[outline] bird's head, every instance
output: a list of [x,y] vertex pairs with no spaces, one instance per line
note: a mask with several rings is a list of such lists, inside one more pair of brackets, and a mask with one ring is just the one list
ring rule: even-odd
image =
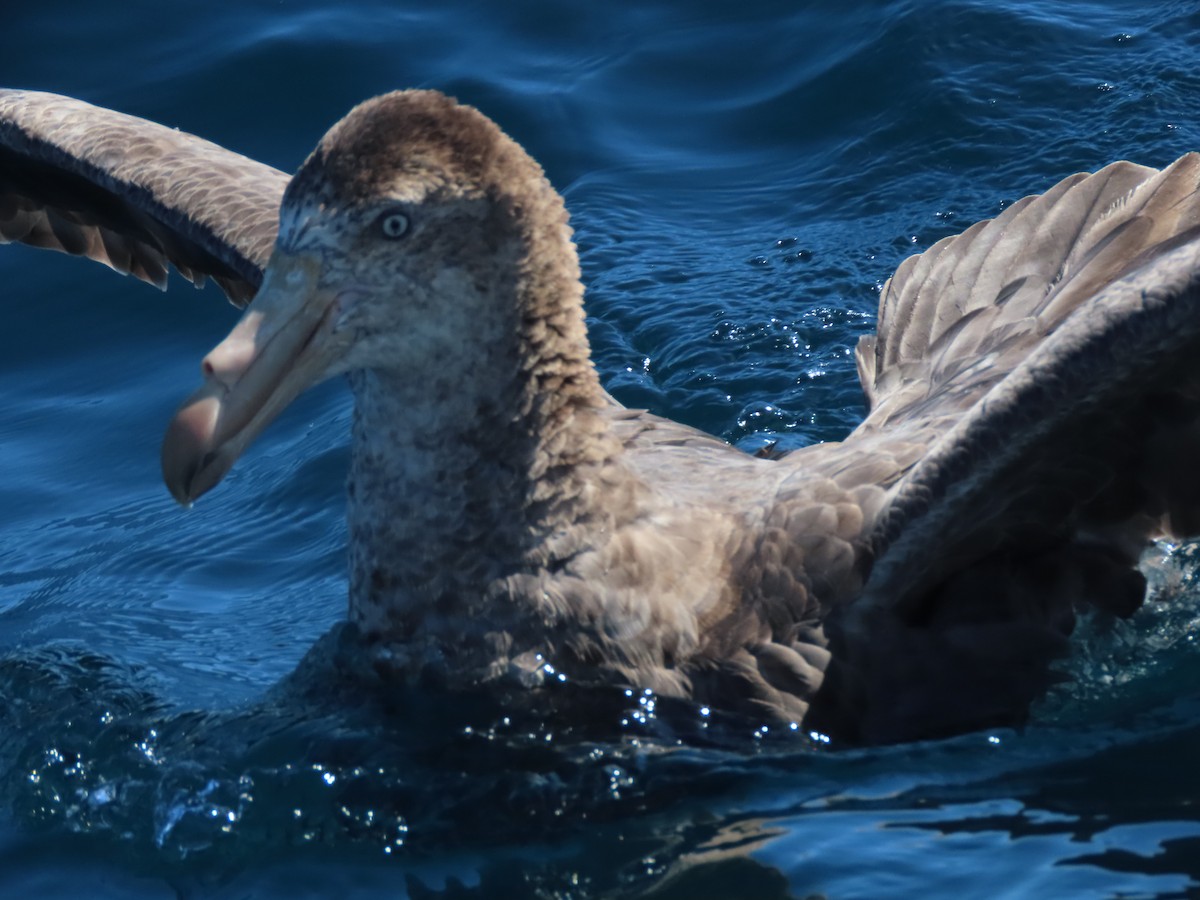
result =
[[175,498],[185,504],[215,486],[268,423],[306,388],[334,375],[360,369],[390,371],[415,389],[469,392],[513,375],[545,329],[585,342],[577,295],[578,268],[562,201],[531,156],[480,112],[433,91],[404,91],[377,97],[358,106],[328,132],[291,181],[282,201],[278,237],[260,289],[237,326],[202,362],[204,385],[185,402],[167,430],[162,455],[164,479]]

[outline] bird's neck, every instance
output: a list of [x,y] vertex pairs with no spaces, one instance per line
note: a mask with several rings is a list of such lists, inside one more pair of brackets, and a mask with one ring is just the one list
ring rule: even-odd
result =
[[396,666],[412,676],[437,665],[476,677],[503,673],[480,671],[520,654],[513,637],[544,631],[545,613],[535,609],[533,586],[580,549],[586,534],[604,526],[600,486],[616,467],[620,444],[608,432],[603,396],[585,346],[559,343],[554,354],[531,353],[519,334],[512,353],[488,354],[494,364],[470,369],[448,365],[417,385],[388,371],[362,371],[350,375],[355,399],[348,512],[351,552],[350,617],[370,639],[394,650]]

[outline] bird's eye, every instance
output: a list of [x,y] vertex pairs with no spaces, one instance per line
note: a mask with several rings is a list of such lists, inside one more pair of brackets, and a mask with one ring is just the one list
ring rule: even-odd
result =
[[403,237],[409,230],[410,224],[408,216],[398,211],[391,211],[382,215],[379,220],[379,229],[384,237],[393,240]]

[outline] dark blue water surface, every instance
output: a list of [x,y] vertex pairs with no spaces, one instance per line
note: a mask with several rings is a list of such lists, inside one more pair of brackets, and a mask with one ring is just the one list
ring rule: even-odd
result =
[[[1184,896],[1200,889],[1200,647],[1191,548],[1162,548],[1153,562],[1158,597],[1129,624],[1096,622],[1081,630],[1070,683],[1043,702],[1030,728],[872,751],[831,749],[807,740],[733,734],[719,747],[680,747],[656,737],[654,698],[629,697],[604,737],[496,709],[423,707],[418,697],[385,710],[322,682],[319,669],[274,689],[345,610],[343,489],[349,395],[335,382],[304,396],[249,452],[222,487],[189,512],[175,506],[158,480],[158,440],[175,406],[196,382],[198,361],[236,316],[214,288],[198,292],[178,279],[165,295],[87,263],[17,246],[0,248],[0,896],[22,897],[655,897],[659,898]],[[1200,13],[1187,2],[639,2],[196,2],[103,4],[67,1],[6,7],[0,26],[0,84],[64,92],[189,130],[289,171],[354,102],[395,87],[433,86],[480,107],[529,149],[567,198],[582,255],[595,357],[613,394],[754,448],[774,437],[791,446],[844,436],[863,412],[851,348],[872,327],[879,286],[905,256],[1071,174],[1123,157],[1158,166],[1200,145]]]

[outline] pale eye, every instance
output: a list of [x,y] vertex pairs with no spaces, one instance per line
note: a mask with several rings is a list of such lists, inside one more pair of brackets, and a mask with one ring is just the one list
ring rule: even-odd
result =
[[393,240],[404,236],[408,231],[410,226],[409,219],[404,213],[397,211],[391,211],[382,215],[379,220],[379,229],[384,237]]

